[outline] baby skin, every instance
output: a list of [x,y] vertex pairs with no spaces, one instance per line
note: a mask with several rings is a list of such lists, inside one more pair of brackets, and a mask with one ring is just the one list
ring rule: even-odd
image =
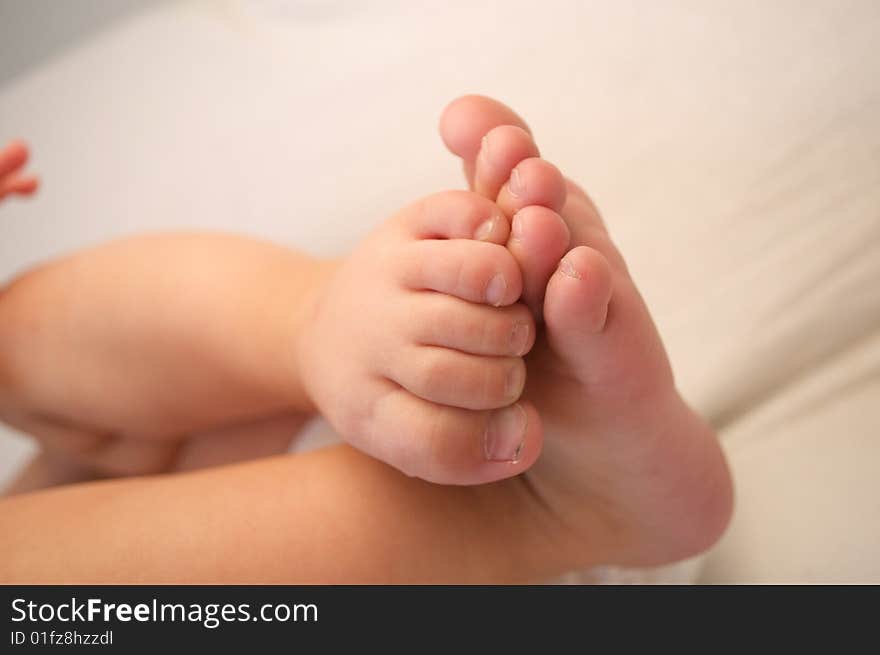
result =
[[[508,108],[488,98],[468,96],[451,103],[441,118],[441,135],[451,152],[461,157],[471,188],[485,197],[497,196],[497,203],[514,224],[508,248],[522,269],[524,299],[544,324],[526,361],[528,380],[523,399],[535,406],[544,424],[544,447],[541,457],[522,478],[532,491],[575,535],[574,543],[598,542],[595,527],[603,525],[611,561],[637,566],[668,562],[701,552],[715,542],[726,528],[732,514],[733,488],[729,470],[713,430],[685,402],[676,389],[667,355],[648,311],[595,206],[581,188],[538,157],[538,150],[524,122]],[[534,213],[533,205],[541,205],[559,214]]]
[[[38,424],[44,447],[69,451],[69,423],[101,436],[75,453],[80,463],[95,466],[113,452],[113,464],[102,473],[150,473],[196,467],[178,464],[183,435],[199,433],[198,444],[218,443],[211,435],[230,423],[240,435],[269,417],[298,424],[296,416],[319,412],[354,446],[413,477],[454,486],[496,483],[493,495],[516,500],[517,516],[496,520],[526,526],[566,569],[600,563],[642,566],[670,562],[702,552],[719,538],[732,511],[732,483],[714,432],[679,396],[659,335],[622,259],[588,195],[542,158],[524,122],[508,108],[487,98],[468,96],[451,103],[441,118],[441,138],[462,161],[470,190],[438,193],[410,205],[388,220],[344,260],[323,263],[268,244],[225,237],[150,237],[108,246],[27,276],[8,290],[5,302],[9,377],[21,398],[11,416],[47,415],[66,427],[60,436]],[[42,331],[32,326],[58,322],[27,309],[32,298],[42,297],[41,309],[60,305],[52,299],[71,283],[125,278],[126,293],[104,284],[93,309],[84,297],[59,319],[75,325],[74,329]],[[85,343],[98,344],[93,366],[96,383],[57,388],[55,369],[74,350],[81,360]],[[155,252],[161,251],[168,278],[157,304]],[[121,339],[114,311],[136,327],[135,335]],[[42,378],[31,351],[54,363]],[[127,351],[134,353],[123,380],[115,372]],[[285,443],[271,433],[260,456]],[[83,339],[82,331],[117,330]],[[51,333],[56,341],[44,343],[39,335]],[[62,339],[78,334],[75,348]],[[157,339],[174,324],[174,335]]]
[[323,414],[356,446],[412,475],[434,482],[458,484],[485,483],[521,474],[519,480],[570,536],[568,544],[601,544],[611,562],[647,566],[698,554],[717,540],[729,521],[732,507],[732,483],[714,432],[679,396],[662,342],[621,256],[588,196],[542,158],[524,123],[511,110],[489,99],[471,96],[452,102],[441,119],[441,135],[449,148],[462,158],[472,192],[440,192],[404,209],[364,243],[329,278],[304,325],[298,358],[308,370],[323,372],[305,384]]
[[17,195],[28,196],[36,192],[39,183],[37,177],[22,173],[29,157],[28,147],[22,141],[12,141],[0,149],[0,201],[9,196]]

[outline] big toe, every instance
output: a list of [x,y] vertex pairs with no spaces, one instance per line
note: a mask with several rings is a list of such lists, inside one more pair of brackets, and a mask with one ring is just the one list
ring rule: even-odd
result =
[[444,109],[439,122],[440,136],[449,150],[463,160],[466,178],[473,189],[475,162],[484,136],[496,127],[506,125],[515,126],[529,132],[528,124],[511,109],[499,101],[481,95],[465,95],[454,100]]
[[601,337],[605,330],[612,294],[612,273],[609,263],[601,253],[586,246],[578,246],[567,253],[548,283],[544,305],[544,316],[549,342],[554,351],[579,374],[596,368],[596,364],[604,358],[596,356],[596,348],[602,348],[605,341]]
[[373,424],[366,432],[366,437],[359,445],[366,452],[410,475],[438,484],[471,485],[489,483],[519,475],[532,466],[542,451],[543,430],[539,414],[533,405],[525,401],[491,411],[475,411],[433,403],[400,388],[389,390],[375,406],[371,419]]

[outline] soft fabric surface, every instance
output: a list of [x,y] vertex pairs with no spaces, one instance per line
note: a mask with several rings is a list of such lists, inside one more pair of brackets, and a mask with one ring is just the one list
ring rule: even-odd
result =
[[[672,568],[672,574],[627,572],[617,579],[765,582],[880,581],[880,481],[880,173],[880,59],[876,55],[880,7],[870,0],[851,2],[490,2],[435,3],[431,10],[407,2],[277,1],[171,3],[139,16],[0,88],[0,141],[19,135],[31,141],[44,187],[34,203],[13,202],[0,210],[0,277],[70,249],[147,229],[192,227],[241,231],[324,253],[342,253],[397,207],[423,194],[461,184],[457,165],[441,148],[434,125],[444,103],[463,92],[481,92],[508,102],[530,121],[545,155],[587,188],[602,209],[665,338],[682,391],[719,428],[734,468],[739,501],[731,531],[704,561]],[[24,442],[6,432],[0,436],[0,466],[7,477],[27,453]],[[611,579],[605,570],[577,579]]]

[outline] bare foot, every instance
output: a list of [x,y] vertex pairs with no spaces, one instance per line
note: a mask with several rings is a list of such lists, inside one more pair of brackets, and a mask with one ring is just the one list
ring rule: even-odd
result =
[[514,222],[508,247],[523,271],[524,299],[543,322],[535,346],[527,358],[528,382],[524,397],[536,405],[546,430],[542,456],[521,479],[571,538],[567,543],[574,559],[586,543],[604,553],[600,561],[628,565],[652,565],[678,560],[704,551],[720,537],[730,520],[733,498],[731,477],[713,431],[684,401],[676,390],[668,358],[647,308],[592,202],[579,187],[541,159],[525,123],[507,107],[485,97],[467,96],[452,103],[441,117],[440,134],[451,151],[462,158],[470,186],[499,205]]
[[298,359],[309,372],[306,383],[312,400],[343,438],[364,451],[412,476],[446,484],[476,484],[511,477],[531,466],[541,449],[541,425],[532,405],[518,402],[524,388],[526,371],[523,357],[534,344],[535,326],[530,310],[518,301],[522,292],[521,268],[505,245],[509,236],[509,222],[494,203],[473,192],[452,191],[432,195],[400,211],[329,272],[300,341]]
[[28,147],[20,141],[13,141],[0,150],[0,200],[10,195],[31,195],[37,190],[38,180],[34,175],[22,175],[21,171],[24,167],[29,157]]

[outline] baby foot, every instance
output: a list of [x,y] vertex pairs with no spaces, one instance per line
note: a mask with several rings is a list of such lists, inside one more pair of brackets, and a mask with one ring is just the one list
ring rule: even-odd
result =
[[28,147],[20,141],[13,141],[0,150],[0,200],[9,195],[31,195],[37,190],[38,180],[35,176],[24,175],[20,172],[27,162],[29,155]]
[[[525,299],[537,314],[538,289],[546,289],[541,306],[544,325],[527,360],[528,382],[524,397],[536,404],[545,428],[544,454],[521,479],[570,538],[564,541],[577,562],[577,550],[604,553],[603,562],[631,565],[650,565],[674,561],[703,551],[719,538],[731,517],[732,485],[726,464],[712,429],[688,407],[676,390],[668,359],[649,313],[591,201],[583,191],[548,164],[538,165],[538,152],[524,122],[508,108],[488,98],[468,96],[451,103],[441,119],[441,135],[452,152],[462,157],[471,187],[492,199],[517,221],[534,201],[546,207],[541,213],[542,234],[525,223],[518,240],[511,237],[508,248],[523,270],[523,287],[533,294]],[[571,241],[560,248],[562,232],[549,216],[557,210]],[[556,233],[551,239],[546,234],[552,224]]]
[[516,475],[533,464],[541,448],[541,425],[532,405],[519,401],[525,384],[524,356],[535,342],[535,324],[527,306],[517,302],[522,292],[521,268],[505,245],[509,236],[509,222],[494,203],[473,192],[453,191],[432,195],[402,210],[383,225],[348,258],[333,267],[313,304],[312,316],[298,346],[298,360],[309,373],[305,382],[310,398],[341,435],[358,448],[408,473],[429,481],[453,484],[484,483]]

